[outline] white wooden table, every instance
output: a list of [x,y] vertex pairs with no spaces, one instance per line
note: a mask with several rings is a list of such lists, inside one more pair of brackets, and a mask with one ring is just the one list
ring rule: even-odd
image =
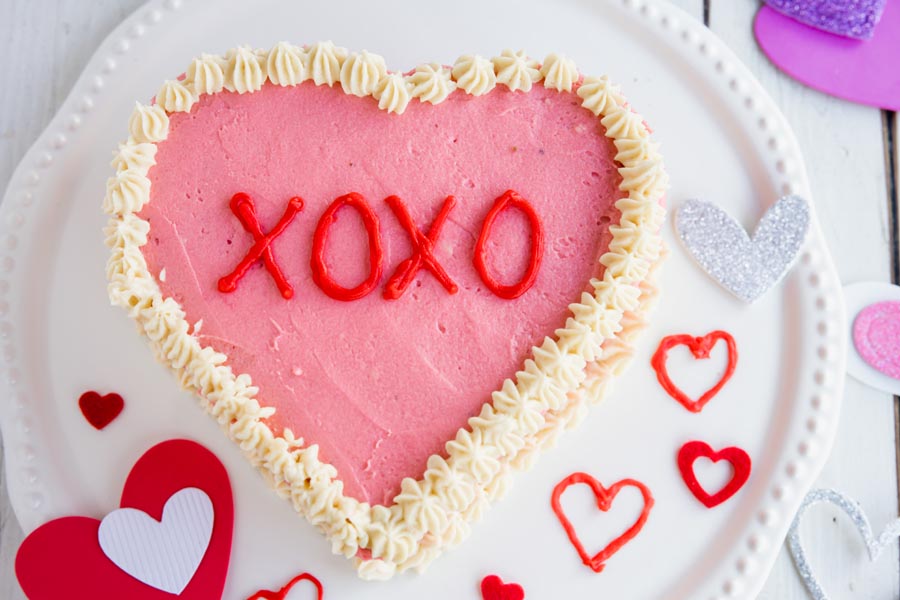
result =
[[[752,37],[751,23],[760,0],[671,0],[711,27],[738,54],[761,81],[792,123],[804,153],[822,226],[844,283],[867,280],[900,282],[900,226],[898,222],[900,175],[900,126],[895,114],[843,102],[807,89],[780,73],[762,55]],[[3,0],[0,4],[0,54],[4,67],[0,90],[0,189],[5,187],[17,162],[50,120],[93,51],[104,37],[144,0]],[[856,498],[867,512],[876,532],[898,515],[898,487],[900,400],[848,380],[837,442],[817,485],[837,488]],[[828,507],[812,508],[803,528],[812,563],[833,599],[896,600],[900,595],[900,548],[896,541],[875,565],[867,562],[861,542],[846,521]],[[0,598],[23,598],[13,574],[14,555],[23,535],[7,502],[5,478],[0,477]],[[787,553],[783,550],[760,598],[768,600],[798,600],[807,597]]]

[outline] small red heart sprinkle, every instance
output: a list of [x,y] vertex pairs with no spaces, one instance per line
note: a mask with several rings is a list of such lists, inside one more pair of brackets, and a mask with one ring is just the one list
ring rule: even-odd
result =
[[[699,501],[708,508],[712,508],[726,501],[738,491],[749,478],[751,470],[751,460],[748,454],[743,449],[736,447],[728,447],[718,451],[713,451],[709,445],[701,441],[692,441],[685,444],[679,451],[677,461],[683,479],[689,489]],[[733,469],[733,475],[731,479],[724,487],[714,494],[710,494],[699,484],[693,469],[694,462],[701,456],[708,458],[714,462],[725,460],[731,464]]]
[[483,600],[524,600],[525,595],[522,587],[516,583],[505,584],[499,576],[495,575],[489,575],[482,580],[481,586],[482,596]]
[[112,393],[101,395],[94,391],[87,391],[80,396],[79,401],[79,407],[86,420],[94,427],[98,430],[102,430],[114,420],[122,411],[124,407],[124,400],[118,393]]

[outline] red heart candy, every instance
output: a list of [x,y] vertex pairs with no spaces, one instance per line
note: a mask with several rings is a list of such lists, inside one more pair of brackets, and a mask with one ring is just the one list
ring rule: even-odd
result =
[[523,588],[519,585],[514,583],[505,584],[499,576],[495,575],[489,575],[483,579],[481,584],[482,600],[523,600],[525,596]]
[[118,393],[112,393],[101,395],[94,391],[87,391],[80,396],[79,401],[79,407],[86,420],[94,427],[99,430],[103,429],[108,425],[120,414],[124,407],[124,400]]
[[[587,474],[578,472],[568,476],[556,485],[553,491],[551,502],[553,510],[563,526],[571,542],[576,549],[584,564],[599,574],[604,569],[606,561],[639,533],[645,523],[654,504],[654,500],[648,488],[642,483],[633,479],[624,479],[606,489],[598,480]],[[613,501],[622,488],[630,486],[638,489],[643,497],[644,505],[638,519],[623,533],[608,544],[599,552],[592,556],[588,554],[576,533],[573,526],[564,513],[560,501],[561,494],[570,486],[575,484],[586,484],[591,488],[597,500],[597,506],[601,511],[606,512],[610,509]]]
[[[751,470],[751,459],[745,451],[737,447],[728,447],[718,451],[713,451],[709,445],[701,441],[690,441],[679,450],[677,461],[682,477],[688,488],[698,500],[708,508],[712,508],[726,501],[738,491],[749,478]],[[715,462],[722,460],[728,461],[733,466],[733,475],[730,481],[716,493],[711,495],[700,485],[693,470],[693,464],[700,456],[708,458]]]
[[267,590],[261,590],[252,595],[248,600],[285,600],[288,594],[296,584],[302,581],[310,581],[316,587],[318,600],[323,600],[324,590],[322,584],[316,577],[308,573],[303,573],[295,577],[279,590],[275,592]]
[[[230,558],[234,512],[231,488],[227,472],[215,455],[195,442],[184,440],[169,440],[151,448],[134,465],[125,483],[120,506],[138,509],[160,521],[165,503],[175,492],[190,487],[202,489],[212,501],[215,516],[211,539],[204,558],[189,584],[179,596],[179,600],[213,600],[221,598]],[[18,549],[15,566],[19,582],[29,600],[96,600],[100,598],[126,598],[130,600],[172,600],[172,595],[144,584],[129,575],[110,561],[103,552],[98,541],[99,520],[86,517],[64,517],[44,524],[29,535]]]
[[[691,412],[700,412],[703,408],[722,388],[732,376],[735,370],[738,357],[735,340],[728,332],[717,330],[701,337],[695,337],[685,334],[664,337],[651,360],[651,364],[661,385],[671,397],[675,399]],[[719,381],[695,400],[690,398],[672,382],[667,370],[668,351],[673,347],[680,345],[686,345],[696,359],[708,359],[712,349],[720,339],[726,343],[728,352],[728,360],[726,368]]]

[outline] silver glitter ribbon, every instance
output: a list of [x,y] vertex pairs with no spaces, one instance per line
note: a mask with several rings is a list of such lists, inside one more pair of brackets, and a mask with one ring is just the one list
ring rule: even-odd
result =
[[684,245],[703,269],[725,288],[744,301],[753,302],[779,282],[795,260],[805,240],[810,224],[810,208],[807,201],[795,194],[781,198],[767,211],[757,226],[752,238],[734,218],[714,204],[696,199],[688,200],[675,214],[675,227]]
[[816,503],[827,502],[839,508],[848,515],[865,543],[870,561],[874,562],[889,544],[893,543],[900,534],[900,519],[896,519],[888,524],[879,536],[875,538],[870,524],[860,505],[854,500],[833,489],[817,489],[810,492],[804,499],[794,518],[788,533],[787,543],[793,560],[800,576],[812,600],[825,600],[829,598],[812,572],[799,536],[799,523],[809,507]]

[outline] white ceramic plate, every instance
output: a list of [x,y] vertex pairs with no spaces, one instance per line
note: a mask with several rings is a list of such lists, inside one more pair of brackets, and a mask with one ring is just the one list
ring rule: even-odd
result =
[[[528,473],[518,477],[510,495],[493,508],[464,545],[437,560],[424,576],[404,575],[387,584],[360,582],[343,558],[331,556],[327,542],[269,489],[213,423],[154,360],[123,311],[109,307],[105,290],[101,203],[111,153],[123,135],[135,99],[150,99],[162,81],[181,72],[194,55],[247,43],[265,48],[284,38],[300,43],[326,39],[384,54],[391,69],[405,70],[424,60],[449,63],[462,52],[492,55],[506,47],[526,48],[534,57],[564,50],[587,74],[609,73],[656,130],[673,183],[668,199],[674,208],[691,196],[718,202],[750,228],[781,193],[810,194],[801,156],[788,125],[756,81],[726,48],[700,24],[666,3],[644,0],[503,1],[463,0],[437,4],[363,1],[329,2],[153,1],[124,22],[99,49],[51,125],[23,160],[7,190],[0,218],[0,355],[3,359],[2,421],[11,500],[25,530],[67,513],[100,516],[116,508],[123,481],[134,460],[154,443],[177,436],[196,439],[220,455],[232,477],[237,509],[235,544],[225,598],[241,598],[262,587],[276,590],[296,572],[311,571],[324,582],[328,599],[477,599],[480,577],[493,572],[524,585],[528,598],[680,598],[752,597],[763,583],[795,510],[828,455],[839,413],[845,354],[844,310],[838,280],[816,224],[801,259],[784,283],[751,307],[740,303],[710,281],[689,259],[665,224],[671,256],[663,271],[661,303],[638,348],[634,363],[613,394]],[[649,485],[657,501],[645,529],[597,574],[582,566],[548,506],[554,483],[580,469],[608,483],[631,476]],[[733,333],[741,355],[734,378],[700,415],[688,413],[658,386],[648,360],[661,336],[676,333],[703,334],[719,327]],[[677,448],[690,439],[743,447],[755,461],[751,480],[732,500],[709,511],[689,494],[675,469]],[[85,389],[119,391],[128,403],[119,419],[99,434],[80,417],[76,400]],[[590,548],[602,544],[599,527],[609,536],[628,523],[629,498],[605,517],[575,506],[586,498],[573,489],[569,504]],[[703,376],[699,370],[682,381],[697,388]]]

